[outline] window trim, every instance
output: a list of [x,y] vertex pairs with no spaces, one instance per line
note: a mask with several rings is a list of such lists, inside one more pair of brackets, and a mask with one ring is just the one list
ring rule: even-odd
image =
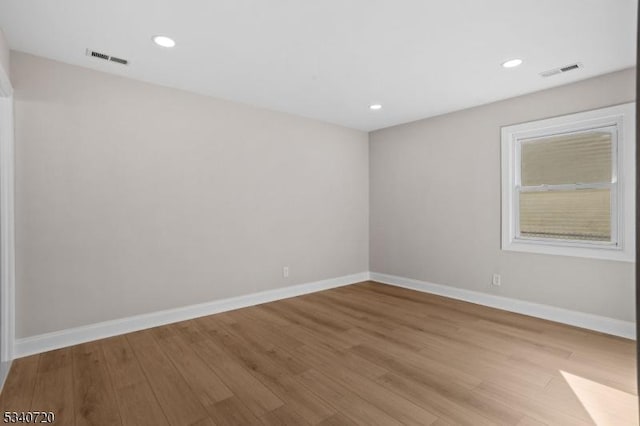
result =
[[[634,191],[635,165],[635,102],[626,104],[536,121],[501,127],[502,203],[502,250],[626,261],[635,261],[635,195]],[[606,128],[614,128],[613,178],[611,186],[612,218],[612,242],[557,240],[518,236],[520,182],[515,181],[520,177],[520,151],[521,141],[569,133]],[[563,187],[575,189],[601,185],[597,184],[555,185],[553,187]]]

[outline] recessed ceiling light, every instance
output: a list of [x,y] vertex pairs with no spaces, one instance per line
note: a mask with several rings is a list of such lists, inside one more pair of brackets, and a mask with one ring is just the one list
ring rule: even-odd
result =
[[170,48],[175,46],[175,41],[169,37],[160,35],[159,35],[152,37],[152,40],[158,45],[162,47]]
[[502,63],[502,66],[505,68],[511,68],[516,67],[522,64],[522,59],[516,59],[518,58],[514,59],[508,60]]
[[372,110],[379,110],[383,107],[382,106],[381,104],[373,104],[369,106],[369,109]]

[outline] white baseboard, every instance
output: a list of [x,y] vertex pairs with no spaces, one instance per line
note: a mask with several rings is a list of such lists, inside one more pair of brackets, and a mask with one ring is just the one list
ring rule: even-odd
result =
[[636,340],[636,324],[631,322],[545,305],[494,295],[443,285],[426,282],[413,279],[378,273],[370,272],[370,280],[395,286],[465,301],[548,320]]
[[102,322],[89,325],[18,339],[14,342],[14,357],[18,358],[100,339],[209,315],[302,295],[369,280],[369,272],[363,272],[345,276],[266,291],[194,305]]
[[[256,305],[365,281],[371,280],[390,285],[452,298],[588,329],[631,339],[636,339],[635,323],[586,313],[499,296],[396,276],[372,272],[363,272],[346,276],[271,290],[189,306],[145,314],[68,329],[25,338],[17,339],[14,346],[14,358],[18,358],[122,334],[218,313]],[[0,368],[0,384],[2,384],[7,374],[9,363],[1,363]]]

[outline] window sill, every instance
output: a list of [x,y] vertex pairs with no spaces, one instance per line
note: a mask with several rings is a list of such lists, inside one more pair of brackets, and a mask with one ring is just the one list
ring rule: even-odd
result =
[[510,241],[503,241],[502,250],[507,251],[553,255],[587,258],[615,261],[628,262],[635,262],[635,257],[632,251],[621,247],[605,246],[599,246],[589,247],[582,245],[571,246],[560,244],[514,240]]

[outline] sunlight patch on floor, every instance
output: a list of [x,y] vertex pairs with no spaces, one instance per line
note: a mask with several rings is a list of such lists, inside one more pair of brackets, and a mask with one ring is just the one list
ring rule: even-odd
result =
[[573,374],[564,371],[560,371],[565,380],[597,426],[603,426],[638,425],[638,402],[636,396]]

